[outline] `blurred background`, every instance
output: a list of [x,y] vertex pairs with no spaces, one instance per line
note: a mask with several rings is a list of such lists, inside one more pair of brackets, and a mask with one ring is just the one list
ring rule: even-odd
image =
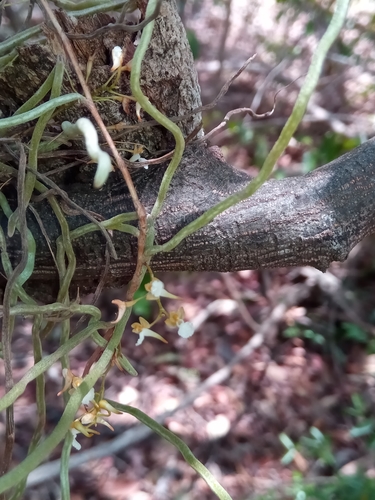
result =
[[[107,378],[107,398],[138,407],[181,437],[236,500],[369,500],[375,498],[375,265],[374,236],[370,236],[354,248],[345,263],[334,263],[325,274],[311,268],[280,269],[231,273],[176,273],[160,276],[169,291],[181,297],[186,316],[197,328],[195,335],[186,341],[160,326],[157,331],[169,340],[167,345],[148,338],[139,348],[134,346],[137,337],[128,328],[123,338],[123,351],[140,374],[135,379],[114,368]],[[252,175],[257,172],[291,112],[313,52],[330,19],[335,2],[327,0],[179,0],[178,5],[189,39],[199,76],[204,104],[211,103],[224,83],[235,73],[247,58],[256,53],[256,58],[232,85],[215,109],[204,114],[204,127],[207,132],[221,122],[228,110],[248,106],[260,114],[271,110],[277,90],[276,108],[271,118],[256,120],[239,114],[211,141],[221,147],[228,162]],[[340,156],[375,135],[375,2],[353,0],[344,30],[331,50],[315,94],[298,131],[275,167],[274,178],[302,175]],[[210,500],[215,496],[172,446],[140,427],[131,416],[119,415],[110,419],[115,431],[102,427],[100,436],[80,440],[83,450],[72,455],[71,487],[73,500]],[[23,460],[36,423],[34,385],[30,384],[16,404],[17,441],[14,461]],[[32,473],[25,499],[59,499],[59,448],[49,462]],[[31,322],[20,320],[14,336],[15,380],[20,379],[32,364]],[[62,383],[60,366],[56,365],[47,372],[47,434],[59,420],[64,402],[55,396]],[[2,40],[20,29],[27,13],[28,2],[12,1],[5,6],[0,34]],[[89,343],[74,350],[70,368],[80,375],[94,347]],[[112,319],[116,311],[108,305],[123,292],[111,289],[99,299],[106,319]],[[151,320],[155,314],[152,302],[140,301],[135,307],[133,322],[139,315]],[[46,355],[59,345],[58,327],[44,345]],[[31,24],[41,20],[36,8]],[[175,309],[175,300],[165,306]]]

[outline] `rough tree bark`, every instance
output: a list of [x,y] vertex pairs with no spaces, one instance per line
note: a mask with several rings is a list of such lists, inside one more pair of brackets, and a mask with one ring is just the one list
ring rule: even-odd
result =
[[[343,261],[354,245],[375,229],[375,141],[371,140],[344,156],[306,176],[268,182],[252,197],[222,214],[206,227],[185,240],[172,252],[156,255],[152,261],[153,271],[182,270],[205,270],[228,271],[299,265],[311,265],[323,270],[333,261]],[[218,149],[192,143],[186,150],[156,226],[156,241],[159,245],[169,240],[176,232],[226,196],[243,188],[250,180],[248,176],[226,164]],[[199,88],[189,47],[173,0],[164,0],[152,41],[143,66],[142,85],[144,92],[162,112],[171,117],[189,112],[200,104]],[[56,55],[62,51],[51,28],[45,27],[47,43],[19,49],[19,56],[15,63],[0,73],[0,113],[7,117],[32,95],[54,66]],[[68,194],[71,199],[85,208],[108,218],[134,209],[125,185],[119,173],[115,172],[102,190],[92,191],[93,168],[84,166],[51,176]],[[94,93],[110,76],[110,51],[115,44],[126,48],[128,61],[133,55],[135,37],[118,31],[101,37],[94,42],[75,41],[75,46],[83,66],[95,51],[94,65],[89,82]],[[74,247],[77,257],[77,269],[73,284],[86,292],[93,290],[101,277],[104,265],[105,239],[97,232],[74,241]],[[55,295],[58,285],[57,273],[45,240],[33,216],[28,214],[28,225],[37,239],[37,254],[35,271],[26,288],[35,296],[50,298]],[[119,258],[111,263],[105,286],[123,285],[134,270],[136,259],[136,238],[115,231],[113,239]],[[144,144],[150,154],[173,147],[172,137],[159,126],[132,131],[121,135],[120,147],[129,149],[132,142]],[[137,190],[146,209],[151,209],[166,165],[156,165],[148,170],[140,169],[134,171],[133,176]],[[106,125],[137,123],[134,105],[125,113],[119,103],[107,101],[97,104]],[[72,156],[67,157],[58,152],[41,156],[39,169],[43,172],[64,166],[76,158],[83,158],[86,152],[77,150],[79,143],[72,145]],[[79,20],[78,25],[60,12],[60,20],[66,31],[87,32],[111,21],[106,15]],[[59,227],[46,200],[32,203],[40,215],[52,243],[60,235]],[[83,107],[74,106],[59,112],[48,130],[53,135],[60,131],[59,124],[66,119],[73,121],[88,113]],[[197,114],[179,124],[186,137],[199,125],[201,117]],[[18,234],[8,240],[8,251],[14,264],[20,259]],[[17,162],[7,149],[0,145],[0,160],[17,168]],[[66,217],[72,229],[88,223],[83,216],[74,215]],[[79,84],[70,70],[70,79],[64,79],[64,92],[71,92],[71,82],[79,91]],[[123,73],[119,92],[130,94],[129,76]],[[9,199],[16,199],[12,183],[4,189]],[[23,137],[29,137],[26,125],[15,131]],[[5,229],[7,219],[3,216],[0,222]],[[144,13],[145,1],[138,3]],[[70,149],[63,145],[64,154]]]

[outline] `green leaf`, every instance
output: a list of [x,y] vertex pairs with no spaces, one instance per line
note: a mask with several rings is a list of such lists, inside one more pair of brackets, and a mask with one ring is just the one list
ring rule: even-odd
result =
[[295,449],[295,445],[288,435],[284,433],[282,433],[278,435],[281,442],[288,450]]
[[345,323],[342,323],[341,327],[344,332],[343,338],[349,340],[353,340],[357,342],[363,343],[367,343],[368,339],[368,335],[362,328],[355,324],[347,322],[343,322]]
[[283,332],[283,336],[285,337],[290,338],[300,337],[302,332],[301,333],[301,329],[295,326],[294,326],[286,328]]
[[[147,299],[142,299],[137,302],[133,307],[133,313],[137,316],[141,316],[146,319],[150,318],[152,314],[152,306],[151,302],[146,300]],[[144,285],[152,280],[147,272],[141,284],[141,285],[134,295],[134,300],[140,297],[145,296],[146,292]]]
[[324,442],[325,438],[325,437],[323,434],[319,429],[315,427],[311,427],[310,430],[311,435],[318,441],[320,442]]
[[200,51],[200,43],[194,31],[190,29],[186,30],[187,37],[193,56],[194,60],[198,59]]
[[282,457],[281,462],[283,465],[287,465],[291,463],[295,457],[296,451],[295,449],[291,449]]
[[375,425],[375,421],[372,419],[370,419],[358,426],[353,427],[350,431],[350,435],[354,438],[356,438],[369,435],[370,434],[374,431]]

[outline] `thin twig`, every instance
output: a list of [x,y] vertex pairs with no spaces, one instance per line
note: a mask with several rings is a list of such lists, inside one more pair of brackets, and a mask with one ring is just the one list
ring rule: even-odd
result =
[[[240,75],[249,64],[256,56],[256,53],[249,58],[245,62],[227,82],[225,83],[216,97],[212,102],[206,105],[195,108],[191,111],[183,115],[180,115],[176,117],[170,117],[169,119],[174,122],[179,122],[189,118],[197,114],[214,108],[225,94],[226,94],[234,80]],[[151,120],[149,121],[145,121],[138,124],[132,125],[125,125],[119,124],[118,127],[123,129],[124,131],[113,137],[114,141],[118,139],[124,134],[122,133],[132,130],[136,130],[156,126],[160,126],[159,122],[155,120]]]
[[[87,150],[56,150],[52,151],[43,153],[38,153],[38,159],[54,158],[59,157],[64,157],[62,158],[73,156],[83,156],[87,157]],[[13,155],[10,150],[6,153],[0,152],[0,159],[6,161],[10,159]],[[51,175],[51,172],[55,173],[57,171],[62,171],[58,168],[54,170],[46,172],[46,175]],[[1,137],[0,140],[1,143]]]
[[159,15],[161,6],[162,0],[159,0],[154,12],[150,16],[140,23],[136,25],[129,25],[121,23],[112,23],[97,29],[92,32],[88,34],[74,34],[66,33],[66,36],[70,39],[74,40],[79,39],[92,39],[96,37],[109,31],[124,31],[130,33],[134,33],[140,31],[152,21]]
[[44,176],[48,177],[57,173],[60,173],[69,169],[77,166],[82,164],[83,163],[87,163],[83,160],[77,160],[73,162],[56,168],[49,171],[45,172]]
[[[225,94],[226,94],[234,80],[241,74],[248,65],[256,56],[255,54],[249,58],[241,67],[224,85],[214,100],[210,103],[206,105],[198,107],[183,115],[169,118],[172,122],[178,122],[189,118],[194,115],[214,108]],[[240,108],[229,112],[225,117],[223,121],[219,126],[221,130],[232,116],[238,113],[248,113],[254,118],[262,119],[271,115],[274,111],[276,102],[276,98],[279,93],[284,90],[297,81],[301,77],[299,77],[277,91],[274,97],[274,105],[271,111],[263,114],[257,114],[250,108]],[[126,125],[119,124],[117,129],[122,128],[123,130],[112,138],[117,141],[126,132],[160,125],[160,123],[155,120],[150,120],[134,125]],[[157,164],[165,161],[173,155],[173,151],[159,158],[142,162],[142,166]],[[214,131],[212,131],[200,139],[199,142],[203,142],[210,137],[211,132],[214,135]],[[125,160],[128,166],[134,166],[132,163]],[[215,134],[220,130],[216,130]]]
[[[203,137],[197,140],[196,143],[197,144],[204,142],[210,139],[215,135],[219,133],[221,130],[225,128],[229,120],[234,116],[238,114],[242,114],[244,113],[249,115],[254,118],[266,118],[272,115],[275,109],[276,101],[274,101],[274,104],[271,110],[267,112],[262,114],[258,114],[254,112],[251,108],[239,108],[232,110],[226,114],[224,118],[220,124]],[[275,97],[276,100],[276,94]]]
[[294,83],[299,77],[287,85],[278,90],[274,95],[274,101],[272,109],[270,111],[260,114],[255,113],[252,108],[239,108],[229,111],[225,116],[222,122],[218,126],[213,129],[207,134],[201,138],[196,141],[195,144],[200,144],[198,143],[204,142],[210,139],[224,128],[232,117],[238,114],[243,114],[241,113],[249,114],[252,118],[263,119],[271,116],[274,112],[276,105],[276,100],[277,96],[280,92],[284,90]]
[[286,58],[279,63],[269,72],[264,80],[261,85],[256,92],[252,101],[250,107],[256,112],[260,104],[263,97],[264,93],[268,86],[276,77],[279,74],[284,70],[288,62],[290,61]]

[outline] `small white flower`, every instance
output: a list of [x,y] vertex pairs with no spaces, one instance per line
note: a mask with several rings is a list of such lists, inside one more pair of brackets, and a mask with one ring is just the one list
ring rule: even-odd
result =
[[191,337],[194,333],[195,330],[194,327],[193,323],[189,321],[185,322],[182,322],[179,326],[178,331],[178,335],[179,335],[183,338],[187,338]]
[[138,346],[142,344],[146,336],[147,337],[153,337],[158,339],[165,343],[167,343],[167,341],[161,336],[155,332],[149,329],[145,328],[143,328],[139,333],[139,338],[137,341],[135,345]]
[[[129,160],[131,162],[145,162],[146,160],[146,159],[141,157],[139,153],[135,153]],[[146,164],[143,168],[147,170],[150,167],[147,165]]]
[[131,162],[135,162],[140,161],[141,157],[139,153],[135,153],[137,154],[133,154],[131,158],[128,160]]
[[161,298],[159,297],[165,297],[175,299],[176,299],[180,298],[166,290],[165,291],[164,283],[160,280],[156,278],[153,278],[151,282],[146,284],[145,288],[148,293],[147,292],[146,299],[149,300],[156,300]]
[[111,68],[111,70],[112,72],[121,67],[123,60],[123,51],[120,46],[115,46],[112,50],[112,57],[113,65]]
[[95,393],[94,388],[91,388],[89,392],[86,394],[82,400],[82,404],[84,405],[88,405],[94,398],[95,397]]
[[81,444],[77,441],[77,436],[79,433],[79,431],[77,429],[73,428],[71,428],[70,431],[71,432],[73,436],[72,447],[78,450],[82,449],[81,448]]
[[162,281],[158,280],[153,280],[152,283],[150,291],[153,296],[160,298],[163,294],[163,293],[165,290],[164,284]]
[[136,346],[138,346],[142,344],[145,338],[147,331],[146,329],[142,329],[140,333],[139,332],[139,337],[135,345]]
[[156,338],[162,341],[162,342],[167,343],[167,341],[160,335],[153,331],[149,328],[151,326],[148,321],[141,317],[140,317],[138,322],[136,322],[131,325],[132,329],[133,332],[138,334],[139,338],[136,344],[136,346],[137,346],[141,345],[145,337],[148,336]]

